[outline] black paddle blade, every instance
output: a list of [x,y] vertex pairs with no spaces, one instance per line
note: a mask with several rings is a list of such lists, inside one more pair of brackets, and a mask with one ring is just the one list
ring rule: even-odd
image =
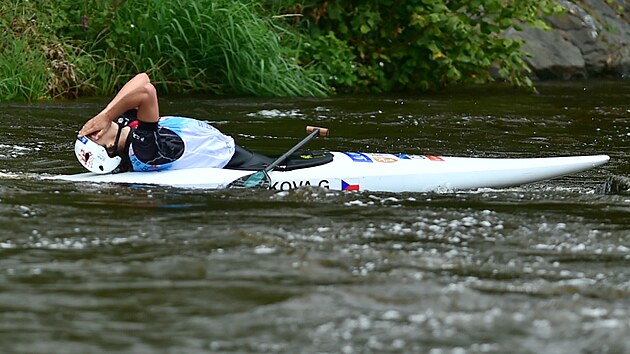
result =
[[268,174],[264,169],[259,171],[239,178],[227,185],[227,189],[234,188],[258,188],[269,189],[271,184],[271,180]]

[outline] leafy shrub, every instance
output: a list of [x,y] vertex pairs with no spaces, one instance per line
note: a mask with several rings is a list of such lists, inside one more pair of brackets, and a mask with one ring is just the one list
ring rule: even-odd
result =
[[454,83],[483,83],[492,80],[491,69],[496,66],[499,77],[517,86],[531,87],[532,83],[526,75],[528,69],[522,59],[521,42],[500,36],[503,31],[511,27],[519,29],[519,22],[539,27],[546,27],[541,15],[549,15],[560,12],[562,8],[551,0],[405,0],[401,1],[387,0],[376,1],[366,0],[344,1],[340,0],[301,1],[297,0],[272,3],[283,8],[286,13],[297,13],[305,16],[297,23],[312,37],[305,61],[310,61],[327,75],[335,79],[334,84],[346,91],[366,91],[384,92],[396,90],[430,90]]
[[37,1],[8,0],[0,4],[0,99],[35,99],[55,97],[75,97],[80,94],[110,95],[137,72],[148,71],[163,91],[182,92],[194,90],[206,92],[282,96],[310,96],[328,94],[330,85],[340,90],[384,92],[400,90],[430,90],[454,83],[482,83],[492,80],[491,69],[500,78],[518,86],[531,87],[519,42],[500,36],[503,30],[524,23],[545,28],[541,17],[561,10],[552,0],[295,0],[174,0],[152,1],[133,0]]

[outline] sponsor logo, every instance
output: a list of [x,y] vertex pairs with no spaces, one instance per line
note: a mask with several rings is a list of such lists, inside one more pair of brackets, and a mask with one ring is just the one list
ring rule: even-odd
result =
[[321,155],[319,154],[315,155],[311,154],[303,154],[298,156],[302,159],[308,159],[306,160],[313,159],[314,159],[326,157],[326,155],[322,154]]
[[343,180],[341,180],[341,189],[345,191],[359,191],[360,189],[360,188],[359,184],[351,184]]
[[393,163],[398,162],[398,157],[397,159],[394,155],[378,154],[371,154],[372,159],[376,162],[385,163]]
[[81,143],[86,144],[88,140],[88,138],[84,136],[80,138],[77,139],[81,142]]
[[372,160],[366,155],[361,153],[355,152],[342,152],[345,154],[349,157],[355,162],[361,162],[368,163],[372,163]]
[[401,155],[396,155],[398,157],[402,159],[419,160],[441,161],[445,161],[442,157],[438,156],[428,155],[402,155],[406,157],[401,157]]
[[92,168],[94,163],[94,155],[87,151],[86,151],[82,148],[77,156],[82,164],[88,168]]
[[442,157],[438,156],[429,155],[425,155],[426,158],[431,161],[438,161],[442,162],[444,161]]
[[206,122],[202,121],[197,121],[197,125],[202,128],[213,130],[215,129],[211,126],[211,125]]
[[398,158],[398,159],[405,160],[411,160],[411,157],[407,156],[409,155],[403,154],[395,154],[394,156]]
[[144,142],[145,141],[145,137],[143,136],[138,135],[135,130],[132,130],[132,134],[133,138],[142,142]]
[[283,191],[295,189],[301,187],[311,186],[315,186],[327,189],[331,188],[330,187],[330,182],[327,180],[321,180],[315,183],[310,183],[312,182],[307,180],[305,181],[284,181],[280,182],[280,181],[272,183],[269,189],[272,190],[278,190]]

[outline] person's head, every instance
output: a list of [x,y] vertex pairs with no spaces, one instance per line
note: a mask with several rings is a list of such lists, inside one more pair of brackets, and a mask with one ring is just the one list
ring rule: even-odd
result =
[[122,160],[120,156],[114,156],[110,155],[105,147],[84,136],[85,137],[78,138],[75,142],[75,154],[79,162],[87,169],[92,172],[101,174],[113,172],[120,164]]
[[119,147],[121,143],[124,147],[124,141],[121,142],[121,134],[124,126],[112,122],[111,128],[106,131],[97,142],[86,136],[79,138],[75,141],[75,154],[79,162],[87,169],[92,172],[102,174],[112,172],[121,164],[122,160]]
[[110,128],[106,130],[97,142],[87,137],[78,138],[75,142],[75,154],[81,165],[90,171],[96,173],[109,173],[115,170],[121,164],[122,160],[120,153],[123,149],[119,148],[125,146],[127,135],[124,131],[127,126],[137,123],[137,109],[130,109],[122,114],[115,122],[112,122]]

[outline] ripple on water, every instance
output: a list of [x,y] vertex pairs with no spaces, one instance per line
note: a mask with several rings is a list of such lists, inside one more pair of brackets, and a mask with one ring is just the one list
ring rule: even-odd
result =
[[32,146],[12,145],[4,144],[0,144],[0,159],[10,159],[17,158],[24,155],[31,154],[29,153],[40,151],[42,147],[42,143],[39,143]]
[[[0,153],[3,164],[0,185],[0,336],[4,351],[13,353],[262,352],[309,353],[627,353],[628,348],[629,248],[629,201],[626,189],[604,193],[599,190],[605,175],[625,176],[628,129],[625,99],[610,100],[620,93],[607,91],[595,108],[582,106],[597,92],[568,91],[563,87],[560,95],[519,96],[515,107],[514,93],[486,96],[454,94],[403,98],[361,97],[265,102],[269,115],[261,109],[260,101],[234,100],[179,100],[180,108],[220,112],[222,129],[253,144],[280,153],[293,143],[279,126],[303,126],[313,121],[334,123],[334,137],[312,143],[318,148],[394,151],[403,150],[472,156],[544,156],[611,151],[612,161],[601,169],[523,187],[469,191],[444,190],[437,193],[351,193],[309,188],[292,191],[196,191],[157,187],[54,183],[29,176],[27,172],[74,173],[78,170],[70,149],[77,117],[93,114],[100,102],[67,117],[66,109],[54,119],[41,119],[56,112],[47,108],[37,111],[28,103],[15,116],[25,122],[4,133]],[[39,131],[60,133],[45,137],[30,128],[29,116],[37,119]],[[53,147],[31,143],[34,134]]]

